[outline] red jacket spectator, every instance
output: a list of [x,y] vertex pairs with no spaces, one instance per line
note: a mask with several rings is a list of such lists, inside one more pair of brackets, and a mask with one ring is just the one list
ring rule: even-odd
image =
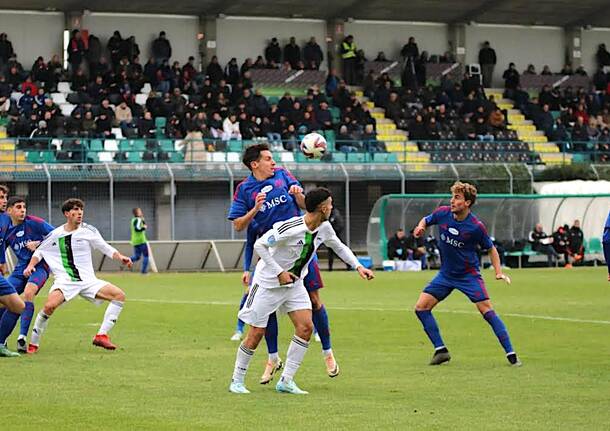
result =
[[30,94],[35,95],[37,94],[38,90],[38,88],[35,83],[33,83],[30,77],[28,77],[25,82],[22,83],[21,87],[21,91],[24,95],[28,87],[30,90]]

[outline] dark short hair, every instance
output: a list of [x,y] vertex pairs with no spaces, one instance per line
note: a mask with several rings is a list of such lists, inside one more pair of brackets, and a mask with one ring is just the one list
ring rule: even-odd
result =
[[7,204],[7,208],[9,208],[17,204],[18,203],[26,203],[26,201],[24,197],[20,196],[14,196],[9,198]]
[[8,195],[9,193],[9,187],[4,184],[0,184],[0,192],[3,192]]
[[252,162],[260,160],[262,151],[270,151],[270,148],[268,144],[262,143],[264,144],[258,144],[247,147],[244,152],[242,158],[242,163],[250,170],[252,170],[251,165]]
[[319,187],[308,192],[305,197],[305,204],[307,212],[314,212],[318,207],[322,203],[332,196],[330,191],[326,188],[322,187]]
[[65,200],[61,207],[61,209],[63,213],[68,212],[75,208],[84,209],[84,205],[85,206],[83,201],[77,198],[72,198]]

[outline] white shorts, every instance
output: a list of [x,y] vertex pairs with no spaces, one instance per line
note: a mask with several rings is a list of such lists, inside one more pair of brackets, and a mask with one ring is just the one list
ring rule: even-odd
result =
[[49,292],[56,290],[60,290],[63,294],[66,302],[70,301],[79,295],[83,298],[98,305],[104,301],[95,298],[100,289],[109,284],[107,281],[96,279],[88,281],[72,282],[55,282],[51,287]]
[[252,285],[245,304],[238,314],[239,319],[252,326],[260,328],[266,328],[269,316],[273,313],[277,311],[288,313],[299,310],[311,310],[312,307],[308,292],[301,281],[300,281],[289,287],[265,288],[259,285],[255,280]]

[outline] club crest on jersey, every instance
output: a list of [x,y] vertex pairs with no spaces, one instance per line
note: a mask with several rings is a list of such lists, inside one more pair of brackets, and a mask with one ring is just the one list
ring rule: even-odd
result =
[[264,193],[269,193],[273,188],[273,186],[269,184],[270,185],[267,185],[261,189],[261,192]]
[[26,233],[24,232],[26,231],[22,230],[16,233],[16,237],[21,237]]
[[274,235],[270,235],[267,240],[267,242],[269,246],[273,246],[275,245],[277,241]]
[[455,235],[459,235],[459,231],[456,229],[452,227],[449,227],[448,230],[451,234]]

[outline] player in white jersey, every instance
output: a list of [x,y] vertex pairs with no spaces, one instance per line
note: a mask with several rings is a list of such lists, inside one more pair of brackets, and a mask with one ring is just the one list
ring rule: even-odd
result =
[[32,333],[31,342],[28,347],[28,353],[34,353],[38,350],[41,337],[48,323],[48,319],[60,305],[73,299],[78,295],[99,305],[103,300],[110,301],[101,326],[93,341],[94,345],[110,350],[117,349],[107,335],[116,322],[122,310],[126,295],[120,288],[97,278],[93,269],[91,250],[95,248],[111,258],[131,268],[132,263],[130,258],[121,254],[104,240],[96,228],[83,222],[84,203],[78,199],[69,199],[62,204],[62,211],[68,222],[52,231],[37,248],[24,272],[27,277],[34,270],[37,263],[44,259],[54,274],[55,280],[42,310],[38,313]]
[[357,270],[361,277],[369,280],[374,277],[373,272],[363,267],[348,247],[340,241],[328,220],[332,209],[332,196],[326,188],[318,188],[309,192],[305,198],[306,214],[277,223],[255,242],[254,247],[260,258],[255,271],[251,289],[245,304],[238,314],[239,318],[251,326],[247,336],[238,349],[233,376],[229,390],[234,393],[249,393],[244,384],[245,376],[254,351],[264,335],[269,315],[279,310],[287,313],[295,326],[295,333],[289,347],[283,373],[276,387],[277,392],[297,394],[308,393],[298,388],[293,379],[306,353],[313,328],[311,306],[311,302],[303,282],[308,270],[308,265],[317,248],[323,243],[332,248],[340,258]]

